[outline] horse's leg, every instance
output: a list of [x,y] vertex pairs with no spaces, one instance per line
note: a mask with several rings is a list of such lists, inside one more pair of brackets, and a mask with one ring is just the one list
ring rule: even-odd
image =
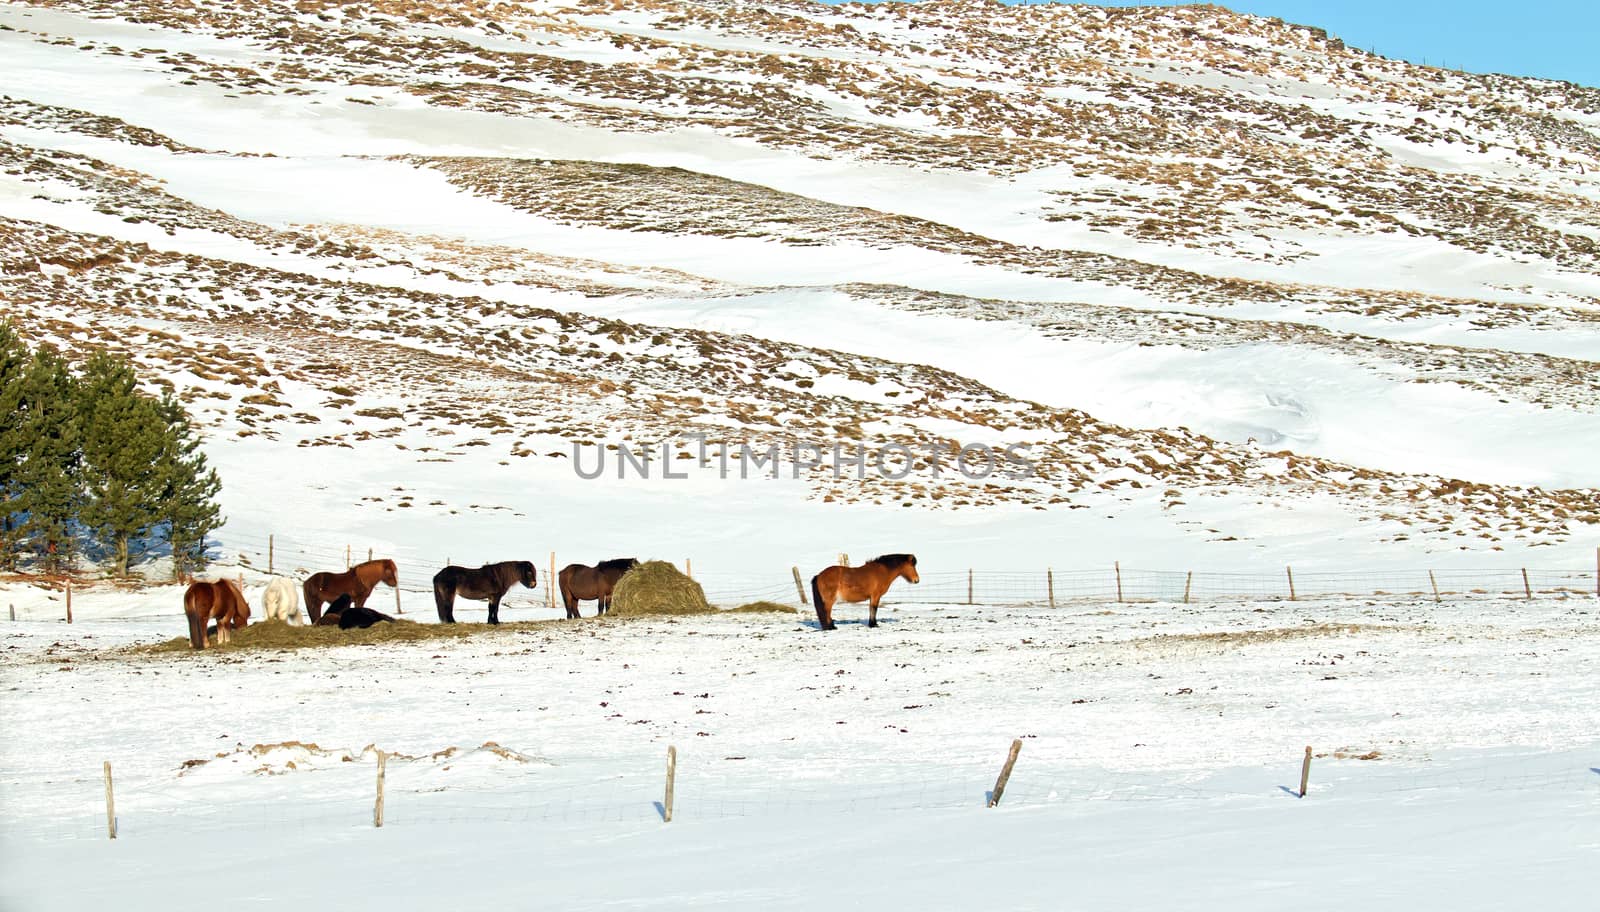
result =
[[[358,607],[364,607],[366,602],[375,586],[363,589],[358,588],[353,600],[353,604]],[[358,579],[357,584],[359,588],[362,585]]]
[[489,608],[488,623],[492,625],[499,625],[498,613],[501,599],[501,594],[496,594],[490,599]]
[[881,596],[875,595],[870,599],[869,620],[868,628],[874,628],[878,626],[877,618],[877,614]]

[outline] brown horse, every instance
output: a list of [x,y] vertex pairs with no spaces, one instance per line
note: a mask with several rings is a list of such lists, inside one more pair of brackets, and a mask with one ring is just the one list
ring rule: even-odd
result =
[[250,612],[249,606],[242,592],[233,580],[226,579],[213,582],[193,582],[185,592],[184,607],[188,622],[191,645],[197,650],[215,644],[208,642],[207,627],[211,621],[216,620],[216,644],[231,643],[231,632],[247,625]]
[[379,581],[397,589],[397,566],[393,560],[385,558],[363,562],[341,573],[329,572],[319,572],[308,577],[303,585],[306,606],[310,620],[314,624],[320,619],[323,605],[331,602],[340,595],[349,594],[356,606],[364,606],[371,592]]
[[568,619],[580,617],[578,602],[582,600],[597,600],[597,616],[606,613],[610,609],[612,593],[616,584],[624,574],[638,564],[637,558],[621,558],[602,561],[595,567],[581,564],[571,564],[562,569],[559,575],[559,586]]
[[909,554],[887,554],[874,559],[859,567],[829,566],[811,579],[814,604],[821,631],[833,630],[832,607],[837,602],[870,602],[869,628],[878,626],[876,616],[882,597],[896,578],[902,577],[914,584],[919,582],[916,556]]
[[498,613],[501,600],[509,589],[519,582],[530,590],[536,586],[536,569],[530,561],[505,561],[472,569],[451,565],[438,572],[433,580],[437,611],[441,623],[455,623],[453,612],[454,599],[457,595],[467,599],[489,601],[488,624],[499,624]]

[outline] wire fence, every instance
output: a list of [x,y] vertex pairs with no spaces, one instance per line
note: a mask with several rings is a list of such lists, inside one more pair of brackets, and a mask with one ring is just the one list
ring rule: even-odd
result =
[[[1367,569],[1299,571],[1291,567],[1242,571],[1141,569],[1115,563],[1108,567],[1027,570],[973,569],[923,569],[918,586],[897,582],[885,600],[891,603],[1002,606],[1047,606],[1087,602],[1141,604],[1167,603],[1200,605],[1246,601],[1382,598],[1432,599],[1440,602],[1473,599],[1600,597],[1600,552],[1597,548],[1595,568]],[[264,537],[231,536],[210,572],[222,576],[241,575],[249,586],[262,584],[268,576],[288,576],[298,581],[317,571],[340,571],[370,558],[392,558],[400,569],[394,609],[404,613],[432,615],[432,574],[451,563],[467,566],[508,558],[504,555],[438,554],[413,546],[335,545],[271,535]],[[809,578],[821,567],[777,566],[766,572],[727,572],[685,559],[675,564],[699,582],[711,604],[727,608],[764,600],[806,612],[810,603]],[[553,571],[574,560],[551,553],[538,567],[538,582],[532,590],[516,586],[502,601],[502,607],[559,610],[560,597],[553,589]],[[65,578],[27,577],[32,582],[60,590]],[[487,611],[482,603],[458,602],[457,614]],[[164,617],[171,612],[119,613],[118,618]],[[100,582],[86,577],[75,577],[78,586]],[[595,603],[588,602],[579,610],[591,614]]]
[[[1221,770],[1107,770],[1050,759],[1032,763],[1024,750],[995,802],[1004,757],[906,765],[904,758],[857,756],[769,758],[685,754],[677,758],[669,787],[665,756],[535,758],[475,769],[475,779],[458,783],[431,758],[389,755],[380,777],[377,750],[369,749],[327,768],[259,769],[245,775],[191,776],[185,771],[116,778],[110,788],[99,769],[71,779],[29,784],[29,800],[41,804],[41,813],[11,814],[4,827],[11,835],[42,838],[127,838],[245,828],[308,832],[333,828],[481,823],[649,824],[680,820],[916,813],[992,807],[1023,808],[1082,802],[1299,799],[1302,768],[1292,751],[1282,766]],[[1600,800],[1599,744],[1559,753],[1398,763],[1318,755],[1309,768],[1308,801],[1359,797],[1544,791]]]

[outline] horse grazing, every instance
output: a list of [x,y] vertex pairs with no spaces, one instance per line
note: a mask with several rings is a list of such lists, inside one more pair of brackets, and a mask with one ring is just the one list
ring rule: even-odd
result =
[[319,626],[336,626],[343,630],[355,628],[365,629],[379,622],[395,622],[393,617],[369,608],[354,605],[352,597],[346,594],[340,596],[329,605],[326,611],[315,624]]
[[[193,582],[184,593],[184,608],[188,622],[191,646],[196,649],[205,649],[209,645],[231,643],[231,632],[247,625],[250,612],[248,604],[242,592],[234,581],[225,579],[213,582]],[[208,625],[212,620],[216,621],[216,643],[208,642]]]
[[455,623],[453,612],[454,599],[458,595],[465,599],[489,601],[488,624],[499,624],[498,613],[501,600],[507,591],[518,582],[530,589],[536,585],[536,572],[533,563],[526,561],[504,561],[472,569],[451,565],[438,572],[432,580],[440,623]]
[[299,595],[293,583],[285,577],[275,577],[267,584],[262,603],[264,620],[280,620],[292,625],[300,625],[302,621],[299,610]]
[[832,607],[838,602],[870,602],[869,628],[878,626],[876,616],[882,597],[896,578],[902,577],[914,584],[919,582],[916,556],[909,554],[888,554],[876,558],[859,567],[830,566],[814,576],[811,581],[814,604],[821,630],[833,630]]
[[618,580],[638,563],[637,558],[622,558],[602,561],[594,567],[582,564],[570,564],[561,570],[559,576],[559,587],[568,618],[580,618],[578,607],[579,600],[597,600],[597,616],[605,613],[610,609],[612,593]]
[[363,562],[341,573],[329,572],[319,572],[308,577],[303,585],[307,612],[313,625],[320,619],[323,605],[332,601],[342,594],[350,594],[355,605],[362,607],[379,581],[397,589],[397,568],[394,560],[385,558]]

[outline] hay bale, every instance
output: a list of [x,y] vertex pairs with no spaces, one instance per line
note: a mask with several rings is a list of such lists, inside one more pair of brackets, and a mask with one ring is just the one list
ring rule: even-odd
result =
[[618,582],[613,593],[611,613],[620,616],[705,613],[713,611],[700,585],[679,571],[670,563],[663,561],[646,561],[628,571]]

